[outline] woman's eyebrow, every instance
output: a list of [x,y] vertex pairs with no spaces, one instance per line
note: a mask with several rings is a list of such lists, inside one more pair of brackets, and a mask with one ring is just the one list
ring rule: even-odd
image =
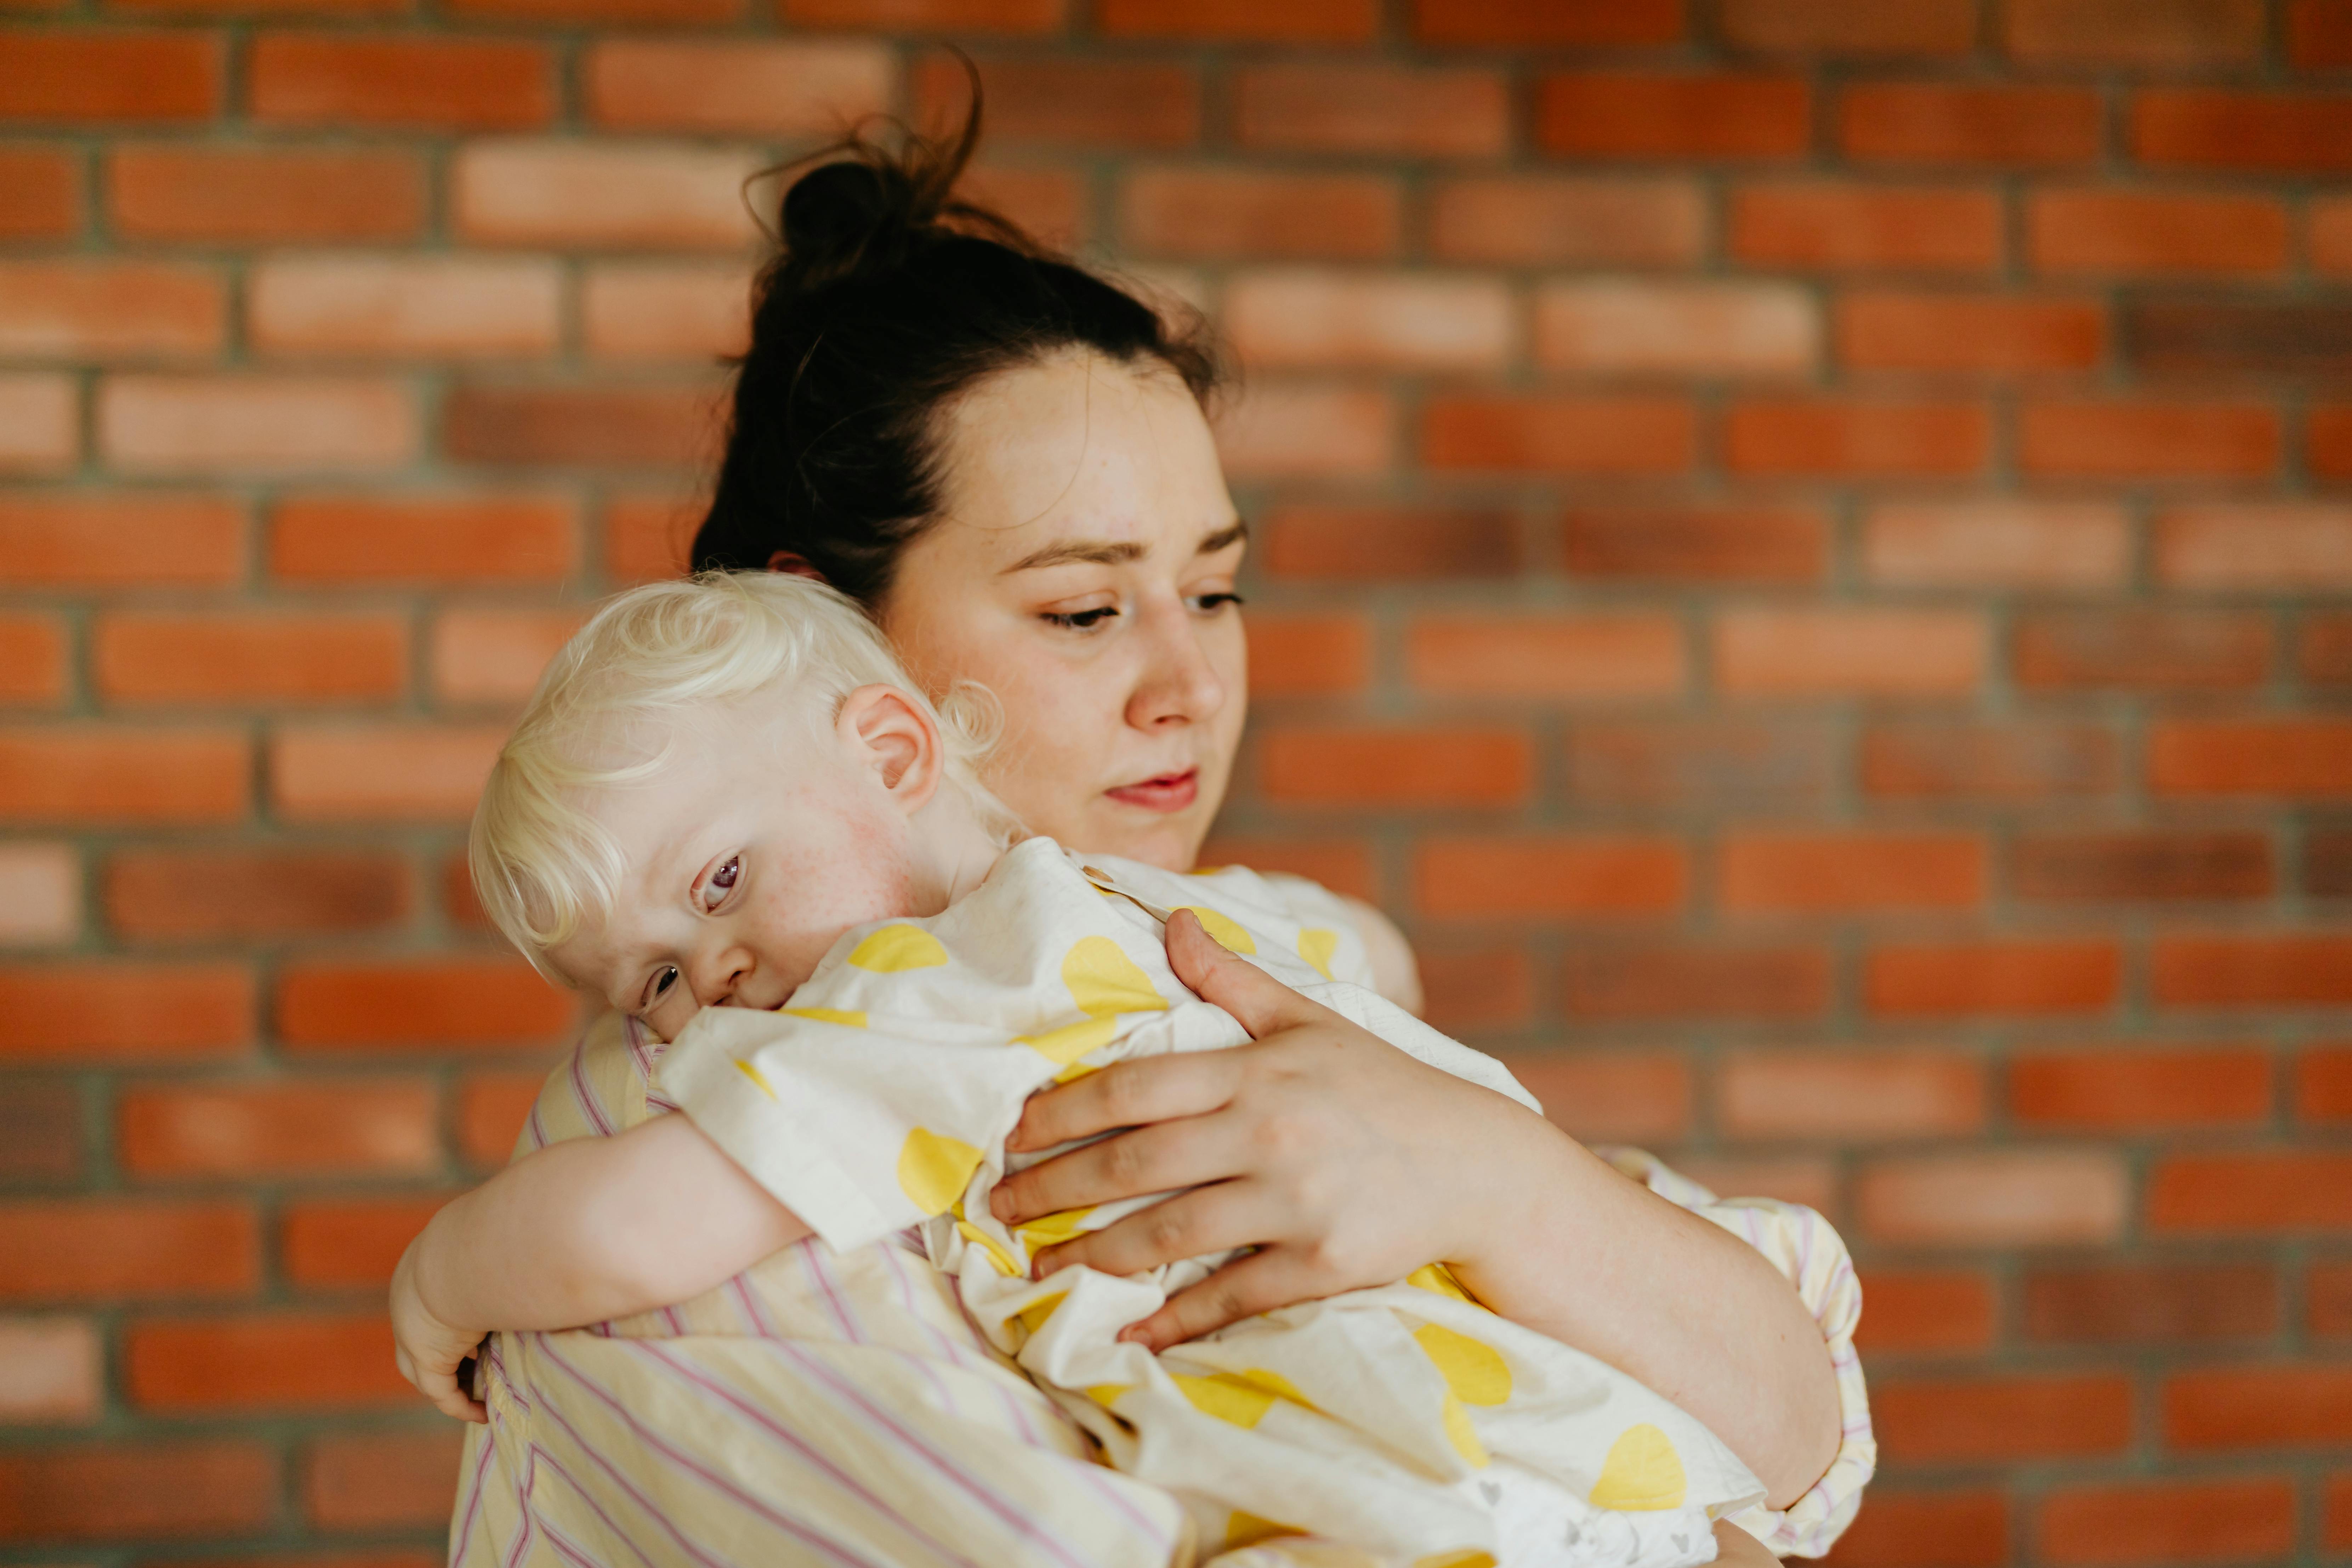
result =
[[[1066,541],[1042,547],[1003,569],[1000,574],[1011,574],[1024,571],[1075,563],[1116,565],[1129,563],[1144,557],[1149,552],[1146,546],[1133,542],[1091,541]],[[1248,523],[1238,521],[1202,537],[1196,548],[1196,555],[1213,554],[1248,537]]]
[[1237,520],[1228,526],[1203,536],[1195,551],[1197,555],[1213,554],[1246,539],[1250,531],[1246,520]]

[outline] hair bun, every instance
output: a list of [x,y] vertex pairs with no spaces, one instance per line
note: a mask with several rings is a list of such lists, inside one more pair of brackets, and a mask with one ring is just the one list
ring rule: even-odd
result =
[[919,184],[895,164],[860,158],[821,164],[797,179],[786,192],[782,209],[782,234],[787,266],[806,283],[845,274],[867,260],[895,259],[905,251],[907,241],[936,218],[936,202],[927,200]]

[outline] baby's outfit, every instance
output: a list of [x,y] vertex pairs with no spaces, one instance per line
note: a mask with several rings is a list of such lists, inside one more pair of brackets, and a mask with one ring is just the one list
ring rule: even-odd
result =
[[992,1217],[988,1195],[1009,1167],[1003,1143],[1030,1093],[1126,1058],[1244,1044],[1242,1026],[1178,982],[1165,958],[1161,922],[1188,908],[1225,948],[1425,1062],[1538,1109],[1501,1065],[1444,1037],[1337,973],[1363,973],[1360,940],[1343,921],[1308,926],[1268,881],[1240,868],[1185,876],[1029,839],[1007,853],[982,886],[935,918],[892,920],[849,932],[781,1013],[706,1008],[669,1047],[659,1068],[667,1096],[839,1255],[919,1224],[930,1261],[953,1279],[972,1321],[1097,1440],[1111,1467],[1183,1499],[1200,1538],[1232,1548],[1296,1534],[1355,1548],[1386,1568],[1566,1568],[1606,1564],[1668,1568],[1713,1559],[1712,1523],[1762,1500],[1763,1486],[1710,1432],[1671,1403],[1604,1363],[1485,1310],[1433,1264],[1405,1281],[1257,1315],[1156,1355],[1116,1335],[1234,1256],[1215,1254],[1123,1279],[1076,1267],[1031,1282],[1029,1254],[1162,1200],[1167,1193],[1044,1217],[1010,1230]]

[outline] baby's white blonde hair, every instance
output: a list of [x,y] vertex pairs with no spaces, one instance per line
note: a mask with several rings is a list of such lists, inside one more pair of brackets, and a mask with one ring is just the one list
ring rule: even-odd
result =
[[1016,820],[980,782],[976,769],[994,741],[998,710],[983,688],[962,682],[936,705],[910,679],[886,637],[856,602],[820,582],[778,572],[711,573],[642,585],[607,600],[550,662],[489,773],[471,823],[467,857],[476,891],[490,921],[544,975],[569,983],[547,960],[548,952],[612,915],[627,867],[618,841],[579,804],[583,794],[644,782],[669,765],[681,725],[698,712],[771,692],[829,721],[850,693],[866,685],[893,686],[934,720],[943,740],[949,781],[966,795],[982,826],[1002,843],[1018,832]]

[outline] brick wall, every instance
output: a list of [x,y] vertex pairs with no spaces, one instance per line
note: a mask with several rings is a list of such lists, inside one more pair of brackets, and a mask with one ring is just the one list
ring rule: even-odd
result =
[[995,115],[982,188],[1034,226],[1212,306],[1251,369],[1226,451],[1254,521],[1258,721],[1216,855],[1300,868],[1383,900],[1422,945],[1438,1020],[1517,1063],[1571,1129],[1649,1143],[1725,1186],[1803,1198],[1834,1215],[1862,1259],[1886,1474],[1841,1562],[1939,1565],[2316,1560],[2352,1552],[2352,6],[2341,0],[0,0],[0,1562],[415,1568],[434,1561],[456,1442],[393,1375],[380,1290],[396,1250],[442,1194],[496,1163],[572,1009],[486,938],[454,867],[466,811],[503,718],[589,598],[672,567],[709,444],[714,356],[736,339],[753,232],[738,185],[850,113],[951,101],[946,37],[982,60]]

